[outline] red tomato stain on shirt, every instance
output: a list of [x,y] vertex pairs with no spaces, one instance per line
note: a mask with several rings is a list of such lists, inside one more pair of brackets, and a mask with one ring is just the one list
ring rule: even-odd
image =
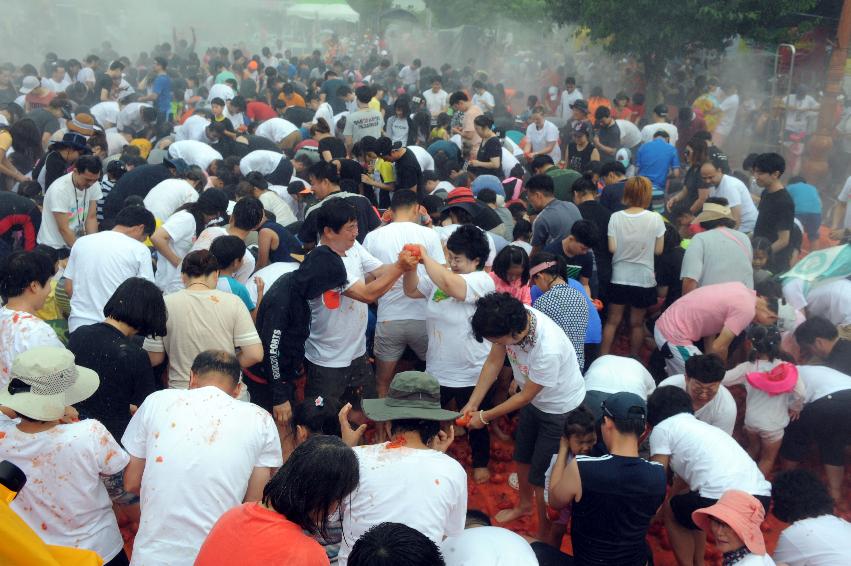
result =
[[4,439],[6,437],[6,433],[4,432],[0,432],[0,440]]
[[157,456],[155,460],[158,463],[162,463],[163,461],[163,457],[161,456]]
[[42,522],[41,525],[41,529],[45,531],[47,530],[47,526],[46,523]]
[[108,437],[104,435],[105,436],[101,436],[100,440],[100,444],[105,446],[106,445],[107,445],[109,441]]
[[387,443],[386,448],[389,449],[399,448],[407,444],[406,440],[403,436],[399,436],[392,440]]
[[439,479],[436,479],[435,478],[434,483],[439,486],[440,484],[440,483]]
[[158,439],[160,434],[159,432],[155,432],[154,434],[154,438],[157,439]]
[[114,450],[109,450],[107,454],[105,459],[105,463],[108,463],[113,457],[117,455],[117,452]]
[[209,297],[211,301],[215,303],[219,303],[220,302],[219,298],[213,295]]

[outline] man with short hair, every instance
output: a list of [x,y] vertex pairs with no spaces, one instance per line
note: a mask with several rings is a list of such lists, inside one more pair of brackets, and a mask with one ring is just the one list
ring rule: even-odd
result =
[[767,268],[775,273],[785,272],[789,269],[794,249],[792,245],[792,233],[794,229],[794,202],[780,179],[785,171],[785,159],[777,153],[765,153],[759,155],[754,162],[754,174],[757,185],[763,189],[760,198],[757,217],[753,230],[753,236],[767,238],[772,244],[771,262]]
[[360,142],[364,137],[369,136],[376,138],[380,137],[382,133],[382,118],[381,113],[368,107],[372,96],[372,88],[366,85],[362,85],[356,89],[355,94],[357,102],[357,110],[351,113],[347,116],[346,123],[343,130],[347,152],[351,155],[351,150],[354,143]]
[[600,238],[600,234],[596,226],[592,221],[581,219],[573,224],[567,237],[561,241],[555,241],[543,247],[543,251],[563,257],[567,270],[566,277],[580,282],[585,289],[586,293],[589,297],[597,297],[596,288],[597,288],[595,255],[592,250],[597,244]]
[[535,175],[526,182],[529,203],[538,212],[533,224],[533,233],[532,237],[533,255],[547,245],[555,241],[560,241],[567,237],[574,222],[582,219],[577,207],[571,202],[557,200],[554,195],[554,181],[549,175]]
[[625,188],[626,176],[626,168],[620,161],[613,161],[603,165],[600,170],[600,178],[604,183],[604,187],[600,197],[600,204],[608,210],[610,214],[623,210],[627,207],[623,202],[623,196]]
[[431,81],[431,88],[422,93],[425,100],[427,108],[432,117],[435,118],[440,114],[446,112],[449,107],[449,95],[442,87],[442,81],[440,77],[435,75]]
[[[236,400],[240,393],[240,365],[235,356],[229,352],[209,350],[196,355],[190,370],[189,389],[167,389],[150,394],[131,418],[121,442],[132,458],[125,471],[124,486],[127,491],[141,494],[142,515],[133,550],[133,564],[192,564],[209,531],[224,512],[242,503],[259,501],[273,470],[283,464],[279,435],[271,415],[256,405]],[[191,482],[180,482],[176,478],[192,478]]]
[[416,88],[417,85],[420,79],[420,72],[422,64],[420,58],[415,58],[410,64],[402,67],[398,74],[398,77],[405,89]]
[[476,155],[481,143],[481,139],[476,132],[474,124],[475,118],[483,114],[481,108],[471,103],[467,94],[462,91],[457,91],[452,94],[449,99],[449,105],[453,110],[461,115],[461,125],[452,126],[452,134],[457,134],[461,136],[464,145],[470,144],[470,155]]
[[572,109],[574,103],[583,98],[581,91],[576,86],[576,82],[574,77],[570,76],[565,79],[565,88],[563,92],[562,90],[558,114],[566,121],[570,120],[573,115]]
[[746,234],[753,232],[758,216],[757,208],[746,185],[736,177],[724,173],[720,163],[710,160],[701,166],[700,172],[703,183],[708,187],[708,197],[718,197],[726,199],[736,224],[735,228],[739,231]]
[[732,435],[736,420],[737,410],[735,401],[728,389],[722,385],[722,381],[725,376],[725,368],[720,359],[715,354],[691,356],[685,363],[685,374],[671,376],[662,381],[659,386],[674,386],[685,390],[692,401],[692,407],[694,414],[697,419],[719,428]]
[[554,195],[559,200],[570,202],[574,201],[572,189],[576,181],[583,177],[580,173],[568,167],[562,168],[556,167],[552,157],[548,154],[534,156],[528,167],[533,175],[545,174],[549,176],[553,179],[554,187]]
[[66,294],[71,298],[71,311],[68,323],[69,333],[81,326],[101,322],[103,318],[103,308],[120,284],[132,277],[141,277],[153,282],[154,276],[150,250],[143,243],[153,232],[156,226],[153,214],[141,206],[131,206],[122,210],[116,218],[116,224],[112,230],[84,236],[78,239],[72,248],[64,273]]
[[653,114],[653,121],[642,128],[641,133],[643,143],[649,142],[654,138],[657,131],[662,130],[668,133],[668,143],[673,146],[676,146],[678,139],[678,132],[676,126],[667,122],[668,113],[668,106],[665,104],[660,104],[654,107]]
[[533,110],[530,118],[530,122],[526,129],[526,135],[523,150],[527,157],[533,159],[540,155],[549,155],[552,159],[554,163],[561,161],[562,157],[561,149],[558,144],[559,140],[559,132],[555,124],[544,118],[545,110],[543,106],[536,106]]
[[472,87],[474,94],[472,98],[472,104],[482,109],[483,112],[492,112],[495,105],[495,101],[493,95],[487,91],[486,86],[480,79],[473,82]]
[[97,201],[102,198],[99,180],[102,172],[102,163],[96,156],[84,155],[76,160],[73,171],[57,179],[47,188],[42,209],[42,222],[38,233],[37,242],[56,249],[71,248],[78,238],[87,234],[94,234],[98,231],[97,212]]
[[605,399],[601,407],[602,414],[600,428],[603,441],[609,453],[603,457],[578,456],[568,461],[569,443],[567,437],[562,436],[558,457],[554,466],[549,489],[549,503],[555,508],[571,505],[571,536],[575,560],[580,564],[643,564],[653,557],[645,539],[651,522],[664,500],[667,488],[667,479],[664,466],[657,462],[648,462],[639,456],[639,444],[646,430],[646,401],[635,393],[617,392]]
[[599,151],[602,163],[614,162],[617,151],[621,147],[620,138],[621,136],[620,129],[614,118],[612,117],[610,108],[606,106],[599,106],[595,112],[596,126],[594,139],[592,140],[595,146]]
[[161,121],[168,120],[171,112],[172,92],[172,88],[171,79],[167,73],[168,62],[166,58],[162,57],[155,57],[153,71],[155,75],[150,86],[150,93],[139,98],[141,102],[149,101],[153,102]]
[[825,365],[845,374],[851,376],[851,340],[840,337],[835,325],[826,318],[816,316],[809,318],[800,324],[794,331],[795,340],[806,355],[819,357]]

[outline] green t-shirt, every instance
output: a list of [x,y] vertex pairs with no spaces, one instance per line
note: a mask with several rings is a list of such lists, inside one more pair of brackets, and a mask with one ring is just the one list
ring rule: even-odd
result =
[[573,194],[572,189],[574,182],[583,176],[580,173],[572,169],[567,168],[563,169],[554,166],[547,170],[546,174],[552,178],[554,183],[554,192],[556,199],[569,202],[573,202]]

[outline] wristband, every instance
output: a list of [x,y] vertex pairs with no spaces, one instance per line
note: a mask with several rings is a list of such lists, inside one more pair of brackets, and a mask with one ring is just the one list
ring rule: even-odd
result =
[[481,423],[486,426],[489,425],[489,421],[485,421],[483,417],[483,410],[480,410],[478,414],[478,417]]

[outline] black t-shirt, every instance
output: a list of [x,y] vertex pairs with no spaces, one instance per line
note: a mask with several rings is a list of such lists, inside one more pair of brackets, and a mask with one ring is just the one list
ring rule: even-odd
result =
[[658,287],[667,287],[667,294],[663,308],[666,308],[682,296],[682,281],[680,275],[685,251],[682,247],[678,246],[661,254],[655,258],[655,273]]
[[344,142],[334,136],[321,139],[318,144],[318,150],[320,155],[325,151],[330,151],[332,158],[341,159],[346,157],[346,148]]
[[43,189],[45,192],[56,179],[64,175],[70,164],[68,164],[56,150],[50,150],[47,154],[36,166],[33,171],[33,178],[38,181],[43,169],[44,171],[44,180],[42,184]]
[[107,75],[101,75],[98,79],[95,86],[94,91],[94,97],[97,102],[102,101],[101,95],[103,90],[107,90],[107,100],[112,100],[110,95],[113,87],[113,79]]
[[611,255],[608,250],[608,240],[607,236],[609,221],[612,213],[604,206],[598,202],[589,200],[578,205],[578,207],[583,219],[593,221],[597,227],[599,236],[598,241],[593,249],[598,272],[599,281],[601,289],[608,284],[611,276]]
[[[625,181],[622,181],[605,186],[600,197],[600,204],[612,213],[623,210],[627,207],[622,203],[625,186]],[[601,235],[606,233],[601,231]]]
[[152,188],[162,181],[171,178],[170,170],[163,164],[147,164],[138,166],[124,174],[116,183],[105,200],[103,210],[105,220],[112,220],[124,207],[124,200],[131,195],[137,195],[144,198]]
[[422,170],[416,157],[412,151],[406,149],[405,153],[394,163],[396,176],[396,189],[405,189],[418,188],[422,183]]
[[496,169],[479,167],[470,168],[479,175],[483,175],[487,174],[496,176],[501,179],[503,178],[502,163],[502,145],[498,137],[494,136],[481,144],[476,156],[476,160],[483,162],[489,162],[494,158],[499,158],[499,165]]
[[851,377],[851,341],[843,339],[838,339],[826,360],[826,365]]
[[773,193],[763,190],[758,209],[758,215],[754,229],[754,236],[767,238],[772,243],[778,239],[778,232],[787,230],[791,233],[794,222],[794,203],[787,190],[784,188]]
[[47,133],[52,134],[59,130],[60,126],[58,119],[49,111],[43,108],[37,108],[24,115],[24,118],[32,119],[41,134]]
[[567,277],[578,280],[582,277],[587,278],[590,280],[593,274],[594,266],[594,253],[591,251],[581,255],[571,256],[567,256],[564,251],[561,241],[555,241],[544,246],[543,251],[562,257],[565,262],[567,269]]
[[568,146],[568,156],[569,160],[567,164],[568,167],[580,173],[584,173],[588,165],[591,161],[591,157],[595,147],[590,141],[583,150],[579,150],[575,143],[570,143]]
[[89,398],[75,405],[82,418],[93,418],[99,420],[116,439],[120,440],[130,420],[129,404],[139,406],[155,388],[155,380],[147,353],[136,343],[105,322],[80,327],[70,334],[68,347],[75,355],[76,364],[94,370],[100,378],[100,384],[96,392]]
[[300,128],[302,124],[311,122],[313,120],[314,112],[307,108],[295,106],[292,106],[285,109],[282,117]]
[[[620,149],[620,128],[614,120],[611,125],[607,127],[600,127],[597,131],[601,143],[607,147],[611,148]],[[611,162],[615,160],[615,154],[607,154],[601,150],[599,151],[601,163]]]
[[323,82],[319,91],[326,94],[326,100],[331,106],[335,115],[345,111],[346,109],[346,105],[345,101],[337,96],[337,92],[341,86],[345,86],[346,84],[343,80],[337,78],[333,79],[329,79]]
[[357,208],[358,232],[357,241],[362,244],[366,234],[380,226],[381,221],[369,200],[364,196],[344,191],[339,191],[330,195],[306,211],[305,218],[298,232],[298,238],[302,244],[316,243],[318,235],[317,222],[317,214],[320,207],[332,199],[345,198]]
[[581,500],[573,503],[571,536],[576,564],[589,565],[644,566],[647,562],[649,550],[645,539],[651,520],[664,500],[666,491],[666,474],[663,466],[637,457],[608,455],[600,457],[577,456],[577,461],[582,487]]

